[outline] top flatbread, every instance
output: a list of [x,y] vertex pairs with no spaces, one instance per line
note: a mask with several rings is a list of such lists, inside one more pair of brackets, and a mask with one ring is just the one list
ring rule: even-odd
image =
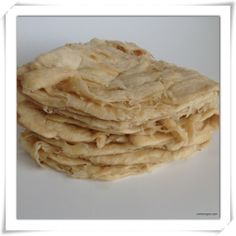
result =
[[94,39],[87,43],[83,44],[68,44],[38,57],[32,62],[19,68],[18,70],[19,88],[23,93],[44,106],[49,106],[58,108],[59,110],[72,109],[80,113],[85,113],[89,116],[110,121],[132,121],[139,125],[151,119],[159,118],[164,119],[177,114],[181,116],[186,114],[190,114],[195,110],[199,109],[210,101],[215,101],[218,91],[218,86],[216,82],[212,81],[195,71],[183,68],[161,61],[157,61],[145,50],[132,43],[124,43],[120,42]]

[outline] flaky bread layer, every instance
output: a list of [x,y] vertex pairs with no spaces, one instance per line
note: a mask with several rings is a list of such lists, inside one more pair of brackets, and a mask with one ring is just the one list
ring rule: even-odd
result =
[[42,142],[38,142],[36,139],[29,136],[27,137],[21,137],[21,143],[24,148],[37,163],[41,166],[47,166],[52,168],[58,171],[63,172],[72,177],[78,178],[82,178],[102,180],[113,180],[118,179],[132,175],[136,175],[150,171],[154,168],[172,161],[185,158],[197,151],[202,149],[207,143],[186,148],[180,152],[176,152],[171,155],[164,155],[162,158],[156,159],[155,164],[152,163],[127,165],[98,165],[94,164],[89,161],[81,159],[71,160],[70,163],[66,157],[59,154],[52,153],[42,148]]

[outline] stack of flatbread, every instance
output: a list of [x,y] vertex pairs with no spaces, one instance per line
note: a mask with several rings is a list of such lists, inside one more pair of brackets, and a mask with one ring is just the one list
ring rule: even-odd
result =
[[174,160],[185,158],[206,146],[209,142],[214,131],[218,126],[218,84],[195,71],[177,66],[160,60],[155,60],[150,53],[134,44],[115,41],[93,39],[85,44],[75,43],[66,45],[41,55],[31,62],[18,68],[18,105],[17,109],[18,121],[25,129],[21,136],[21,142],[24,148],[40,166],[47,166],[77,178],[87,178],[105,180],[110,180],[146,172],[155,167]]

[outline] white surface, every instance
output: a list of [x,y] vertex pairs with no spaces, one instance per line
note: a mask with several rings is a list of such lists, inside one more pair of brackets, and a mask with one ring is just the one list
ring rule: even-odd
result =
[[[194,155],[186,161],[179,161],[160,168],[152,173],[128,178],[113,182],[103,182],[73,179],[55,171],[39,168],[18,145],[17,174],[17,218],[22,219],[199,219],[219,218],[219,135],[215,134],[213,141],[207,149]],[[41,53],[69,42],[84,42],[94,37],[106,39],[114,39],[134,42],[150,51],[156,58],[166,60],[184,66],[195,69],[219,82],[219,18],[213,17],[90,17],[19,17],[17,24],[17,51],[18,65],[28,62]],[[196,213],[217,213],[217,215],[200,216]]]

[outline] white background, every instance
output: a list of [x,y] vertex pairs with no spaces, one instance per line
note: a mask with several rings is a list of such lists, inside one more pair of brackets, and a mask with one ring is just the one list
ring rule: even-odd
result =
[[[180,161],[158,169],[152,173],[113,182],[102,182],[72,179],[54,171],[39,168],[18,145],[17,180],[17,218],[32,219],[112,219],[172,219],[219,218],[219,137],[217,133],[213,141],[207,149],[195,155],[187,161]],[[17,61],[18,65],[28,62],[39,54],[69,42],[85,42],[94,37],[105,39],[114,39],[126,41],[132,41],[151,52],[157,58],[195,69],[219,82],[219,18],[215,17],[18,17],[17,24]],[[216,216],[200,217],[195,213],[207,213],[218,213]]]

